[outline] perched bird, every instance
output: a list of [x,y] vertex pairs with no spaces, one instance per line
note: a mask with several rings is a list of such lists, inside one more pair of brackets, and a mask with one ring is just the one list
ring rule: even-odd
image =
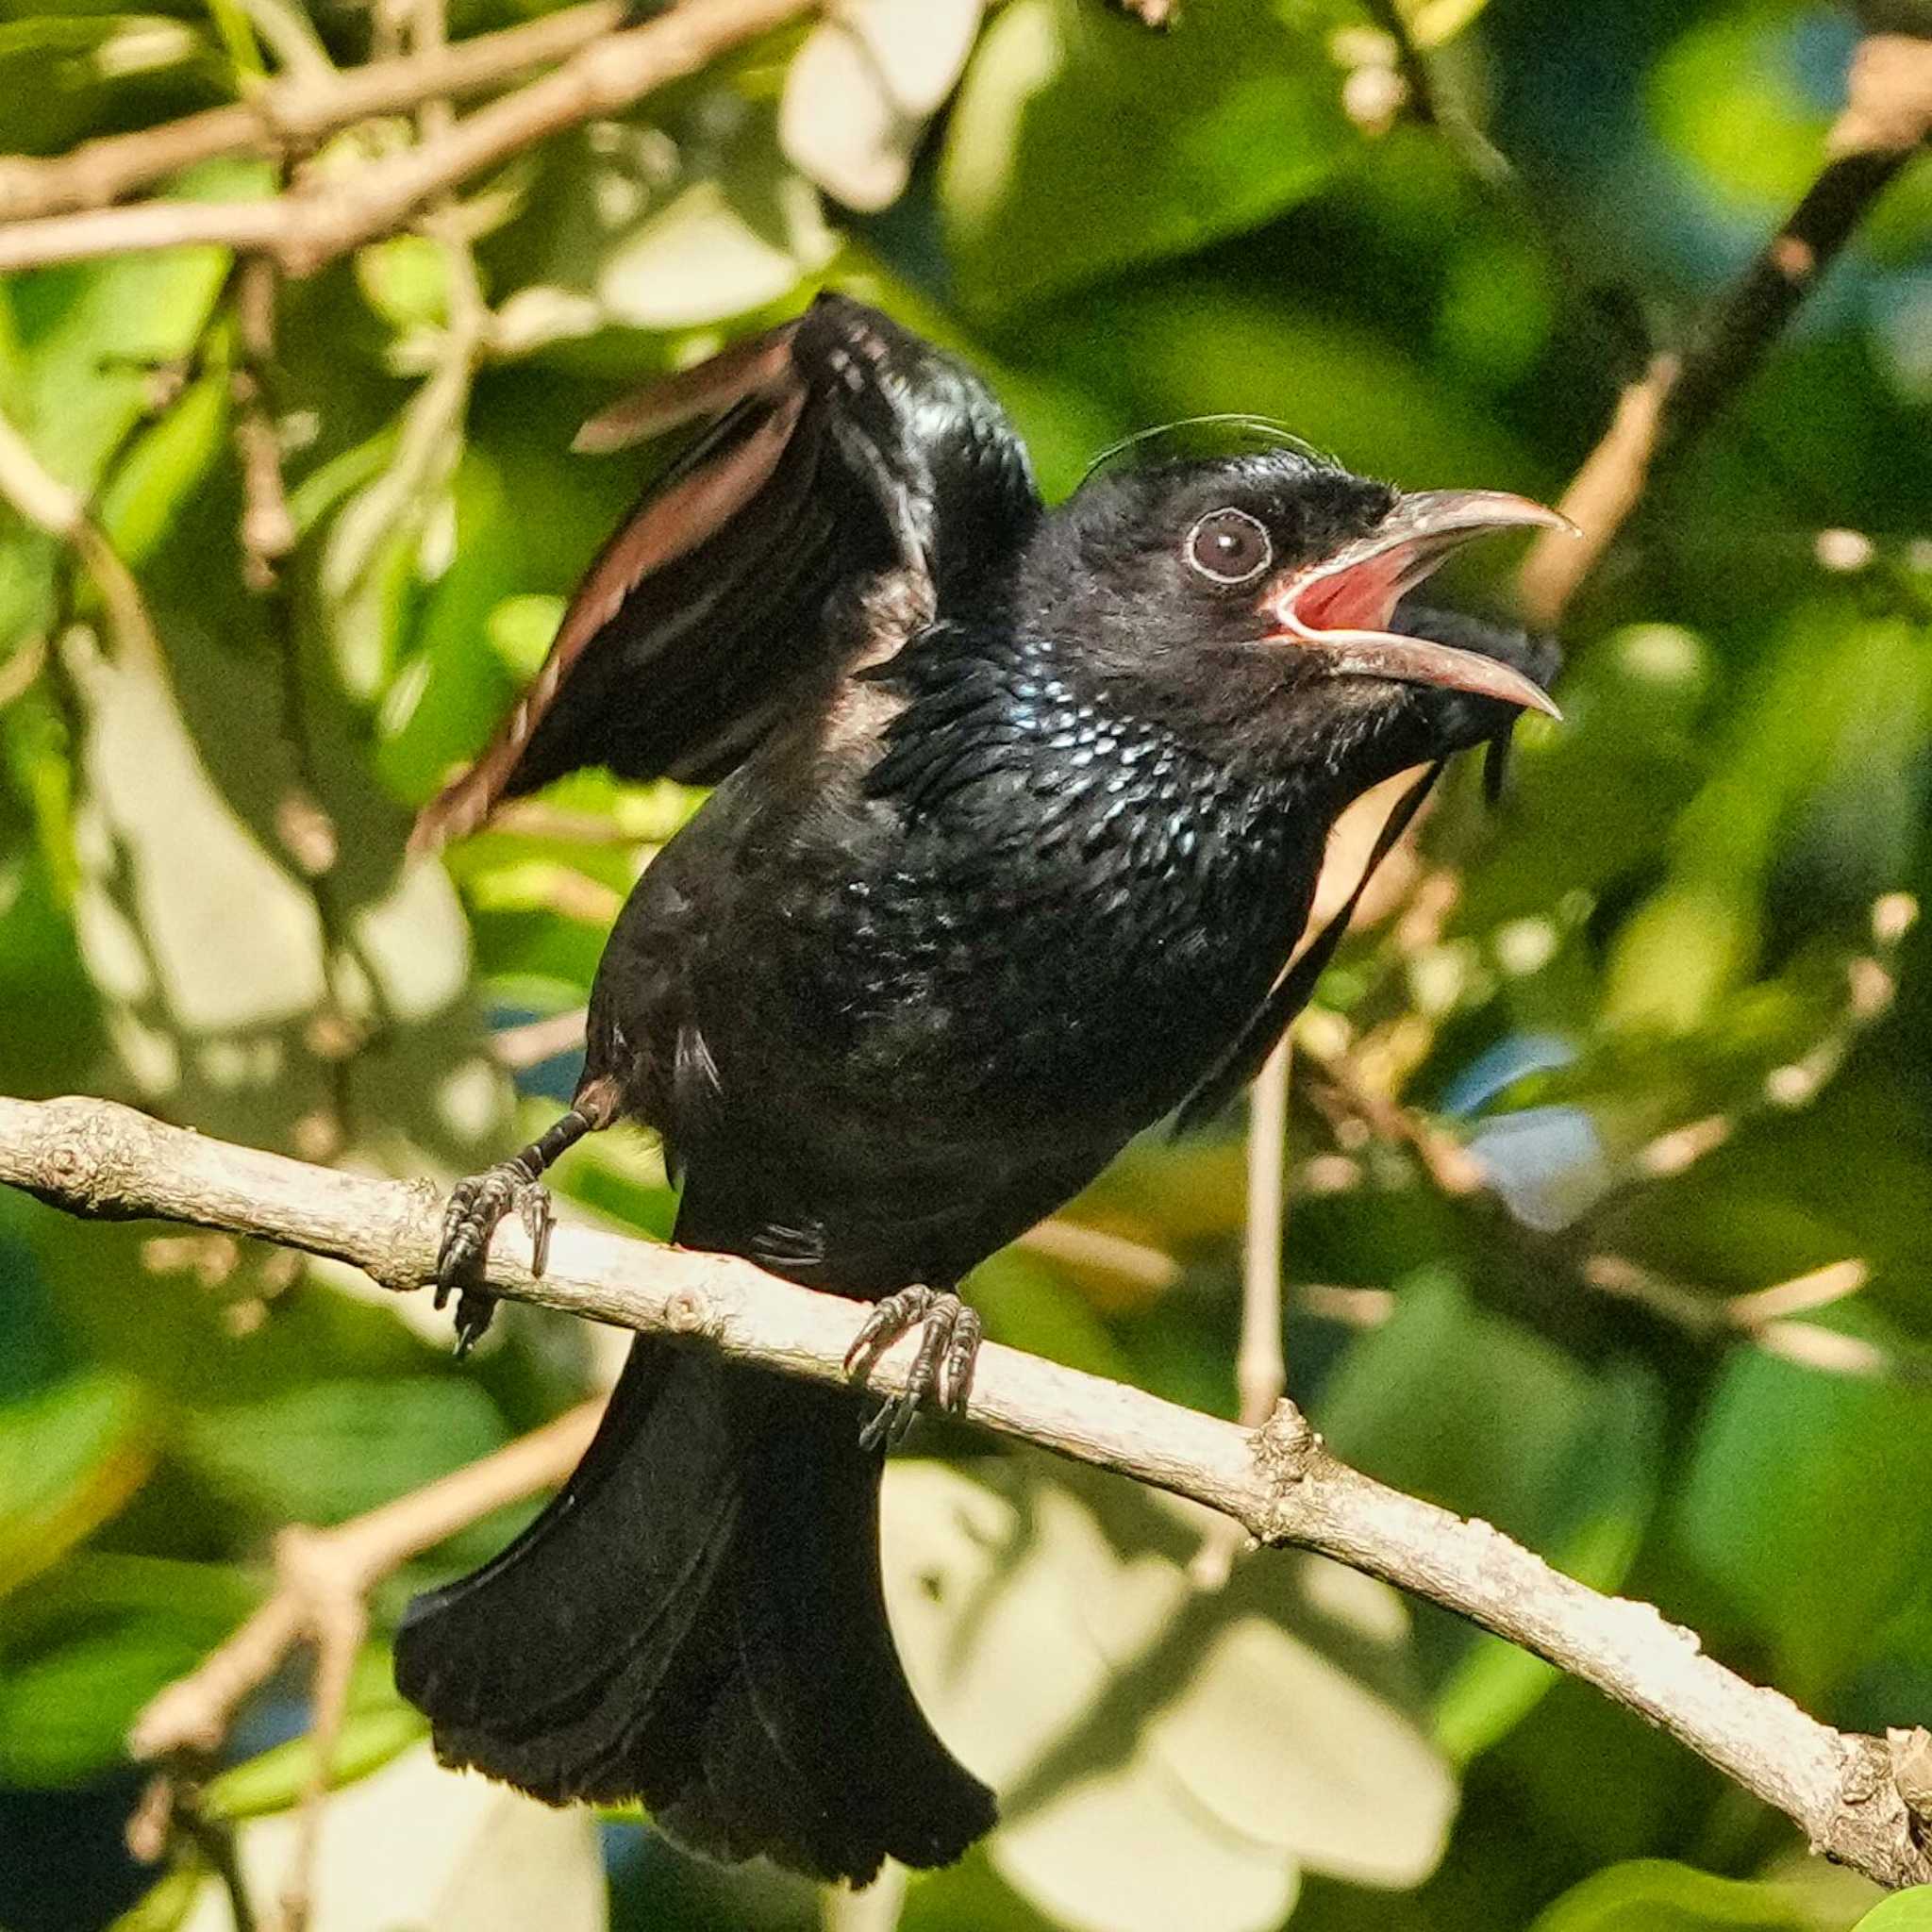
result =
[[1405,604],[1407,591],[1467,538],[1561,519],[1519,496],[1479,491],[1399,492],[1285,446],[1111,467],[1049,510],[1011,426],[972,373],[867,307],[827,295],[798,319],[675,380],[652,404],[649,425],[716,417],[592,565],[535,684],[479,761],[423,811],[420,843],[475,827],[497,802],[582,765],[717,784],[706,805],[646,870],[612,930],[591,993],[586,1062],[571,1111],[519,1157],[457,1187],[438,1276],[466,1336],[488,1318],[479,1267],[495,1223],[516,1210],[541,1235],[543,1167],[581,1136],[627,1118],[658,1129],[682,1190],[675,1239],[877,1307],[854,1350],[855,1372],[921,1322],[914,1392],[860,1424],[854,1397],[639,1337],[593,1445],[554,1505],[492,1564],[412,1604],[395,1647],[399,1686],[431,1718],[439,1754],[554,1801],[641,1799],[659,1826],[700,1852],[863,1882],[888,1855],[917,1867],[952,1861],[994,1822],[992,1795],[944,1750],[910,1694],[885,1618],[876,1537],[881,1456],[924,1395],[956,1407],[965,1397],[979,1323],[952,1291],[967,1272],[1090,1183],[1134,1134],[1176,1110],[1210,1111],[1239,1091],[1303,1002],[1340,921],[1290,969],[1336,814],[1390,775],[1506,736],[1521,707],[1550,710],[1551,647]]

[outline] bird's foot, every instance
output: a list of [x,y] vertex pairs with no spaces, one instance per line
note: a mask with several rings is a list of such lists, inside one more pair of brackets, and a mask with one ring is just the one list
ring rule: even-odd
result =
[[436,1272],[434,1306],[441,1310],[453,1292],[458,1296],[455,1319],[458,1357],[465,1356],[491,1325],[496,1299],[480,1285],[483,1263],[495,1227],[513,1211],[521,1220],[532,1243],[534,1272],[542,1272],[552,1216],[549,1191],[535,1179],[522,1159],[511,1159],[458,1181],[453,1188],[445,1213]]
[[955,1293],[914,1286],[880,1299],[844,1357],[847,1374],[863,1383],[881,1355],[916,1324],[924,1328],[904,1392],[885,1399],[861,1430],[860,1445],[868,1450],[901,1443],[926,1401],[953,1414],[964,1411],[982,1331],[980,1317]]

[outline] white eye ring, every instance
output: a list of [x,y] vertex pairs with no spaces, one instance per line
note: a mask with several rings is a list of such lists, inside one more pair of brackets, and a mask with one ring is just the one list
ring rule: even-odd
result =
[[1227,587],[1247,583],[1264,573],[1273,561],[1273,544],[1267,529],[1257,518],[1236,508],[1224,508],[1204,514],[1190,530],[1183,552],[1188,563],[1196,573],[1219,586]]

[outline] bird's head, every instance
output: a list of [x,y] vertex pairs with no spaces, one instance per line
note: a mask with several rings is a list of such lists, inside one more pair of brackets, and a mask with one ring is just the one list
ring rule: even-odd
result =
[[1288,447],[1209,459],[1162,461],[1096,474],[1045,523],[1030,551],[1019,583],[1022,622],[1078,654],[1119,690],[1217,742],[1228,736],[1252,753],[1313,762],[1359,787],[1391,771],[1500,735],[1522,709],[1557,710],[1530,670],[1541,667],[1539,653],[1525,647],[1521,664],[1429,635],[1427,624],[1396,608],[1453,550],[1484,534],[1566,524],[1557,513],[1519,495],[1481,491],[1398,491]]

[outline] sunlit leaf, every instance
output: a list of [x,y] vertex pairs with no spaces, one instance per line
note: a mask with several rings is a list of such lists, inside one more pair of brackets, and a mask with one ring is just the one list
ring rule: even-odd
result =
[[181,1863],[125,1912],[112,1922],[107,1932],[175,1932],[185,1919],[201,1889],[204,1874],[196,1863]]
[[147,1477],[156,1447],[140,1391],[129,1379],[105,1372],[86,1371],[0,1407],[0,1594],[48,1567],[120,1508]]
[[1856,1932],[1932,1932],[1932,1885],[1913,1888],[1886,1900],[1858,1921]]
[[[372,1926],[408,1926],[416,1932],[525,1932],[539,1924],[550,1932],[601,1932],[607,1922],[606,1890],[594,1816],[587,1807],[551,1808],[498,1784],[441,1770],[425,1743],[331,1798],[312,1881],[311,1932],[368,1932]],[[275,1899],[289,1874],[298,1828],[293,1816],[275,1816],[243,1824],[238,1837],[242,1870],[254,1897]],[[219,1886],[209,1883],[187,1923],[191,1932],[230,1932],[226,1901]]]
[[996,1870],[1056,1920],[1109,1932],[1186,1923],[1208,1931],[1274,1925],[1290,1906],[1304,1866],[1382,1886],[1415,1884],[1435,1863],[1454,1804],[1454,1784],[1434,1750],[1401,1712],[1305,1640],[1235,1604],[1196,1599],[1178,1565],[1149,1553],[1121,1558],[1085,1508],[1053,1485],[1031,1491],[1024,1513],[936,1467],[894,1469],[887,1498],[887,1571],[896,1635],[922,1699],[955,1750],[1005,1791],[1004,1822],[989,1851]]
[[815,25],[788,68],[779,123],[779,139],[789,158],[828,192],[854,208],[877,209],[889,205],[904,189],[924,122],[949,92],[964,63],[978,26],[984,0],[862,0]]
[[1579,1885],[1536,1920],[1532,1932],[1813,1932],[1813,1921],[1775,1887],[1725,1879],[1660,1860],[1641,1860],[1608,1868]]
[[[20,341],[27,374],[26,432],[42,462],[61,480],[83,490],[95,486],[108,457],[142,418],[155,374],[188,354],[206,321],[227,271],[225,254],[209,247],[125,255],[106,262],[46,272],[31,293],[20,296]],[[191,180],[197,195],[244,195],[267,184],[265,165],[223,161],[196,171]]]

